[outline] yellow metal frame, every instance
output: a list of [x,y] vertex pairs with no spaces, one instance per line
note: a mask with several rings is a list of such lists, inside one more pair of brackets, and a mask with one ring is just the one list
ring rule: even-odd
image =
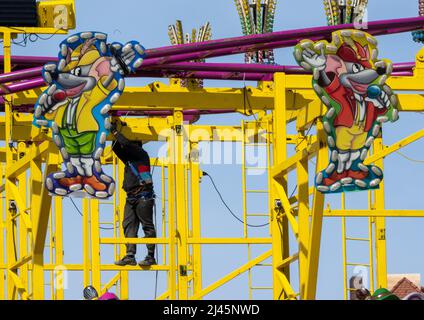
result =
[[[152,166],[160,170],[161,180],[155,182],[157,190],[161,190],[162,226],[157,226],[160,236],[156,239],[125,239],[119,223],[122,219],[125,194],[119,187],[113,199],[106,201],[83,199],[82,206],[83,261],[72,264],[63,264],[63,241],[62,198],[50,198],[43,185],[44,177],[57,169],[62,161],[48,131],[34,128],[32,124],[32,115],[16,113],[12,106],[34,103],[41,90],[37,89],[6,96],[5,116],[0,117],[0,139],[7,144],[0,151],[1,192],[0,203],[0,269],[7,279],[0,278],[0,299],[64,299],[66,293],[62,286],[65,271],[83,271],[83,285],[93,284],[101,293],[115,286],[122,300],[130,298],[128,272],[158,271],[167,273],[167,288],[157,299],[201,299],[241,274],[248,271],[249,297],[254,298],[253,291],[271,289],[273,299],[315,299],[321,240],[323,217],[370,217],[370,249],[371,259],[376,261],[374,287],[385,287],[387,282],[385,217],[424,217],[424,210],[389,210],[384,207],[384,185],[378,190],[370,192],[368,208],[362,210],[336,209],[325,206],[325,198],[309,182],[309,177],[324,168],[328,162],[328,150],[321,120],[325,108],[311,90],[311,76],[276,73],[273,82],[261,82],[255,87],[241,88],[182,88],[177,80],[167,84],[155,82],[145,87],[128,87],[115,109],[135,111],[152,110],[171,110],[173,115],[163,118],[128,118],[123,130],[125,135],[149,141],[167,141],[168,153],[165,158],[152,159]],[[201,233],[201,219],[200,184],[202,172],[198,156],[199,143],[203,141],[241,142],[243,150],[250,141],[257,142],[259,135],[267,148],[268,190],[257,190],[268,194],[269,237],[260,238],[250,237],[248,224],[250,215],[246,203],[248,191],[246,184],[246,161],[243,155],[243,195],[244,235],[240,238],[204,238]],[[204,245],[239,245],[248,247],[248,260],[226,276],[205,287],[202,282],[202,249]],[[103,263],[101,256],[103,246],[113,246],[114,258],[120,257],[125,249],[125,243],[156,243],[163,248],[160,264],[149,268],[123,267]],[[389,82],[393,89],[400,92],[401,112],[424,112],[424,98],[416,91],[424,91],[424,49],[418,53],[413,77],[393,77]],[[194,108],[208,110],[230,109],[247,116],[255,114],[256,120],[232,126],[192,125],[183,123],[183,110]],[[384,146],[382,138],[376,139],[372,154],[367,161],[383,168],[383,159],[403,147],[423,137],[423,129],[391,146]],[[272,287],[253,286],[252,271],[255,266],[268,266],[272,275]],[[111,166],[118,185],[122,180],[124,165],[107,148],[103,160],[106,166]],[[0,27],[4,43],[4,72],[10,72],[11,40],[16,31]],[[289,173],[294,171],[296,175],[297,192],[292,194],[288,191]],[[113,238],[101,238],[100,227],[106,225],[112,228]],[[265,245],[269,248],[257,256],[253,256],[251,248],[256,245]],[[298,251],[290,253],[289,234],[295,235]],[[299,278],[294,280],[290,273],[290,266],[297,262],[299,269]],[[111,220],[105,222],[104,211],[99,208],[106,205],[112,208]],[[297,132],[294,136],[288,133],[287,125],[295,120]],[[105,280],[104,271],[115,271],[114,276]],[[316,125],[316,134],[309,134],[308,127]],[[36,29],[40,33],[55,33],[49,29]],[[308,162],[314,157],[316,161],[314,169]],[[294,147],[295,154],[288,157],[289,151]],[[46,274],[50,275],[49,282],[45,284]],[[348,263],[343,249],[344,265]],[[46,285],[51,287],[47,296]]]

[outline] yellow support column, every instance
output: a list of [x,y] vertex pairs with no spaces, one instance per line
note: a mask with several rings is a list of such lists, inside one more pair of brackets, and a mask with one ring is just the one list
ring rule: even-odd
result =
[[100,240],[99,217],[99,200],[93,198],[90,202],[90,227],[91,259],[91,285],[95,288],[100,292],[101,288],[101,282],[100,259]]
[[[20,211],[19,220],[19,259],[22,259],[28,255],[28,233],[30,230],[26,224],[24,219],[28,216],[26,212]],[[18,188],[19,192],[22,197],[23,202],[28,209],[26,196],[27,194],[27,182],[26,171],[17,177],[18,184]],[[19,275],[26,291],[28,291],[28,264],[26,263],[21,266],[19,271]],[[25,142],[19,142],[17,150],[18,150],[18,159],[23,158],[26,154],[28,150]],[[27,221],[30,219],[26,219]]]
[[82,223],[83,248],[83,283],[84,287],[85,287],[91,284],[90,271],[90,265],[91,267],[90,258],[90,244],[91,246],[90,239],[90,218],[89,214],[90,204],[89,199],[83,197],[82,202],[82,212],[83,216]]
[[[306,281],[305,294],[304,298],[308,300],[315,299],[317,284],[319,261],[321,240],[322,226],[325,196],[315,188],[313,193],[312,218],[310,232],[308,255],[307,280]],[[317,133],[320,146],[317,157],[316,168],[317,173],[324,169],[328,162],[328,150],[326,142],[326,136],[323,129],[322,121],[317,121]]]
[[[192,236],[197,239],[201,239],[201,227],[200,204],[200,185],[201,173],[199,169],[199,157],[198,142],[192,142],[190,150],[190,174],[191,196],[192,225],[193,231]],[[193,244],[193,259],[194,295],[202,290],[202,265],[201,244]]]
[[[5,220],[4,213],[6,212],[5,208],[4,197],[4,192],[1,192],[0,195],[0,266],[1,264],[0,271],[0,300],[5,300],[5,277],[6,273],[5,262],[6,264],[5,258],[5,254],[4,250],[5,246],[5,239],[4,235],[5,227]],[[4,182],[4,167],[3,163],[0,163],[0,184],[2,185]]]
[[[15,252],[16,248],[13,244],[17,242],[14,234],[16,235],[16,228],[11,217],[10,204],[13,199],[12,196],[9,183],[15,183],[10,181],[7,176],[7,169],[13,164],[13,148],[9,144],[11,141],[12,115],[11,95],[7,95],[5,98],[5,131],[6,153],[6,176],[5,180],[6,200],[6,241],[8,245],[6,247],[7,265],[10,266],[16,262],[16,256]],[[3,32],[3,65],[4,73],[7,73],[11,71],[11,34],[8,32]],[[9,300],[17,298],[16,289],[12,278],[8,273],[7,280],[7,297]]]
[[66,275],[65,275],[62,267],[63,265],[63,218],[62,202],[64,200],[60,197],[55,197],[54,202],[54,219],[55,223],[54,236],[55,242],[55,265],[59,267],[55,274],[55,282],[56,300],[64,300],[64,287],[63,287],[66,283],[64,282]]
[[[120,272],[120,299],[125,300],[129,299],[129,290],[128,271],[122,270]],[[123,189],[118,186],[116,190],[117,190],[118,194],[119,210],[118,214],[120,223],[122,224],[124,217],[124,211],[126,200],[126,195]],[[124,174],[125,164],[121,161],[117,159],[118,165],[118,176],[119,184],[122,185],[123,177],[124,179]],[[126,245],[121,243],[120,248],[120,252],[122,258],[126,252]],[[123,228],[120,228],[119,237],[124,239],[124,232]]]
[[[298,210],[299,240],[299,266],[300,288],[300,293],[302,298],[305,298],[305,288],[307,279],[308,267],[307,258],[308,260],[309,236],[309,188],[308,165],[308,157],[304,158],[296,164],[297,170]],[[307,137],[299,133],[297,141],[297,148],[296,152],[301,152],[307,147],[308,143]]]
[[46,176],[57,170],[57,163],[59,163],[57,149],[56,152],[49,152],[47,156],[48,158],[45,168],[45,173],[42,181],[38,181],[38,185],[42,188],[35,192],[40,192],[40,206],[34,208],[35,214],[33,217],[33,236],[34,240],[33,257],[33,298],[36,300],[44,300],[44,248],[50,213],[52,199],[47,190],[44,186],[43,182]]
[[[279,299],[284,298],[284,288],[290,280],[290,269],[288,265],[280,270],[279,267],[282,263],[289,255],[288,221],[286,217],[280,217],[280,211],[270,207],[271,213],[271,222],[273,261],[273,295],[274,299]],[[274,99],[273,122],[273,166],[277,165],[285,161],[287,156],[286,138],[287,140],[286,121],[286,75],[283,73],[276,73],[274,76]],[[272,206],[277,207],[279,199],[277,188],[279,184],[283,186],[287,192],[287,179],[283,177],[283,181],[272,180],[271,193],[273,201]]]
[[168,214],[169,250],[169,257],[168,261],[169,265],[169,279],[168,283],[169,291],[169,300],[175,300],[177,296],[177,287],[176,278],[177,274],[176,257],[176,219],[175,204],[176,200],[175,187],[175,169],[174,162],[175,164],[174,147],[174,139],[172,136],[167,140],[168,150],[168,157],[167,161],[168,173]]
[[184,138],[183,115],[181,111],[176,111],[174,114],[173,142],[174,148],[173,147],[174,158],[173,156],[175,171],[175,184],[176,216],[177,236],[178,240],[177,244],[178,250],[178,268],[177,272],[178,276],[178,297],[180,300],[184,300],[188,299],[188,246],[187,241],[188,235],[186,206],[185,202],[186,196],[185,171],[185,163],[186,161],[184,151]]
[[[385,217],[375,217],[375,233],[376,261],[376,272],[377,288],[387,288],[387,264],[386,241],[386,236]],[[375,197],[375,210],[385,210],[384,185],[384,180],[380,185],[379,189],[374,191]],[[384,148],[381,134],[379,138],[375,139],[373,149],[374,154],[381,152]],[[378,160],[374,164],[383,170],[384,166],[383,159]]]

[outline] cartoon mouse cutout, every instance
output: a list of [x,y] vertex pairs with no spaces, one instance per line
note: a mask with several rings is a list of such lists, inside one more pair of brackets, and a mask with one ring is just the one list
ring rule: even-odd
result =
[[135,71],[142,63],[144,56],[144,49],[137,41],[131,41],[124,45],[117,43],[108,44],[106,34],[98,32],[82,32],[69,37],[61,43],[58,62],[46,64],[43,68],[43,78],[49,86],[40,96],[35,106],[34,115],[34,125],[38,127],[43,126],[51,128],[53,140],[59,149],[65,165],[65,170],[51,174],[46,179],[45,184],[50,193],[55,195],[64,196],[83,191],[96,198],[106,198],[114,194],[115,184],[112,178],[103,172],[100,161],[111,125],[109,112],[122,94],[125,88],[124,75]]
[[326,169],[317,174],[315,183],[318,190],[323,193],[332,193],[348,191],[374,189],[378,187],[383,178],[383,171],[376,166],[363,164],[366,158],[375,138],[379,136],[382,124],[388,121],[395,122],[398,118],[398,100],[386,82],[393,68],[391,62],[387,60],[378,60],[377,40],[367,33],[356,30],[344,30],[334,32],[332,36],[332,44],[325,41],[314,42],[309,40],[302,41],[295,47],[294,56],[299,65],[306,70],[313,72],[313,87],[316,93],[328,109],[323,119],[323,125],[328,137],[327,141],[331,153],[330,162]]

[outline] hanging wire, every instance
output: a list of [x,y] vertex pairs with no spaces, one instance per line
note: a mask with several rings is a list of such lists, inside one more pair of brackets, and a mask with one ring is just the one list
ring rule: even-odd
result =
[[[83,217],[83,214],[76,204],[72,198],[73,197],[68,197],[72,203],[76,210],[78,214],[82,217]],[[119,228],[119,224],[118,222],[118,226],[114,227],[103,227],[99,226],[100,229],[105,230],[113,230]]]
[[[230,214],[238,221],[244,224],[245,222],[236,215],[230,208],[223,198],[222,194],[221,193],[217,187],[213,179],[207,172],[203,171],[203,175],[208,176],[214,188],[222,202],[227,209]],[[264,224],[258,225],[253,225],[246,223],[247,226],[257,228],[264,227],[269,225],[269,222]]]
[[407,160],[415,163],[420,163],[420,164],[424,163],[424,160],[419,160],[411,158],[408,156],[404,154],[399,151],[396,151],[397,155],[398,154]]

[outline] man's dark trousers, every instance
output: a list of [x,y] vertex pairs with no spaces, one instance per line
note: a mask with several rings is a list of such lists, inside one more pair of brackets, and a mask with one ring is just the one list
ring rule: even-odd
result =
[[[145,238],[156,238],[156,233],[155,228],[153,220],[153,214],[154,198],[146,200],[142,198],[138,199],[127,198],[127,199],[124,211],[124,217],[123,224],[124,234],[126,238],[137,238],[140,224],[141,223],[145,236]],[[127,244],[127,255],[136,255],[136,244]],[[155,249],[155,244],[147,244],[148,254],[149,256],[154,257]]]

